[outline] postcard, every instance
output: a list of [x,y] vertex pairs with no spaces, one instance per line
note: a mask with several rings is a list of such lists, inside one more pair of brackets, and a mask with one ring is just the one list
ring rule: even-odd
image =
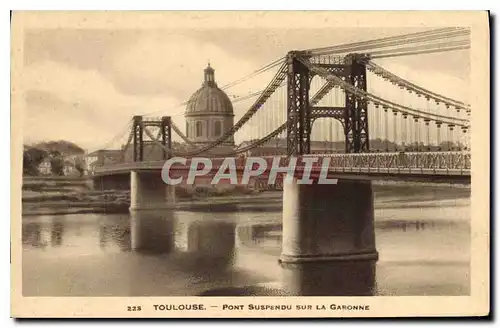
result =
[[147,11],[16,11],[11,18],[11,207],[11,316],[18,318],[256,318],[423,317],[484,316],[490,312],[489,145],[490,107],[489,20],[488,11],[343,12],[327,11]]

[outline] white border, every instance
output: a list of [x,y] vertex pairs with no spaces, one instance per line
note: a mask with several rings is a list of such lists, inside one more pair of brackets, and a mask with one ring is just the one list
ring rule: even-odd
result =
[[[467,2],[451,1],[420,0],[415,2],[391,1],[374,1],[363,0],[351,1],[335,1],[319,0],[314,2],[306,1],[295,2],[285,1],[252,0],[247,3],[232,1],[209,0],[170,2],[166,5],[157,1],[143,0],[139,1],[125,0],[113,3],[100,0],[72,1],[32,1],[1,1],[0,6],[2,10],[2,25],[0,29],[0,40],[3,45],[1,53],[1,73],[4,78],[1,80],[3,93],[1,98],[3,110],[0,112],[3,116],[0,142],[5,152],[10,150],[10,26],[8,9],[23,10],[53,10],[57,9],[110,10],[122,9],[133,10],[149,10],[162,9],[179,10],[222,9],[227,10],[231,9],[246,10],[250,9],[275,10],[372,10],[401,10],[405,9],[418,10],[466,10],[476,10],[491,9],[498,12],[499,2],[495,0],[488,1],[476,0]],[[3,241],[2,263],[9,263],[9,256],[10,226],[8,218],[10,217],[9,183],[2,183],[0,187],[1,210],[4,211],[1,230],[4,234]],[[9,327],[17,324],[10,318],[10,280],[6,277],[10,271],[7,267],[2,272],[4,273],[1,309],[2,309],[2,326]],[[3,181],[10,181],[10,161],[5,160],[0,163],[1,167],[0,172],[4,177]],[[99,327],[105,323],[79,322],[78,326]],[[63,322],[63,325],[76,326],[76,323]],[[166,322],[161,324],[175,325],[175,322]],[[498,87],[491,92],[498,95]],[[258,325],[270,324],[266,322],[257,322]],[[386,325],[384,321],[371,324],[377,324]],[[498,114],[494,122],[499,124]],[[497,204],[497,198],[491,202]],[[44,323],[35,323],[35,327]],[[144,323],[134,323],[133,325],[141,325]],[[429,326],[428,322],[421,323]],[[497,42],[497,35],[495,35],[495,42]],[[238,324],[234,321],[229,324]],[[495,236],[497,231],[492,232]],[[118,322],[114,324],[124,324]]]

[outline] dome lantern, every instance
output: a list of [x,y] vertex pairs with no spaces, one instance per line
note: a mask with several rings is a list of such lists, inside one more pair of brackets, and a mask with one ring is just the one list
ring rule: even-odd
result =
[[204,70],[204,81],[200,89],[193,93],[188,102],[186,109],[186,115],[189,116],[207,115],[210,113],[214,113],[230,116],[234,116],[232,103],[226,93],[217,86],[214,75],[214,70],[209,64]]
[[209,65],[205,68],[204,73],[204,85],[215,86],[216,86],[214,74],[214,70],[210,65],[210,63],[207,64]]

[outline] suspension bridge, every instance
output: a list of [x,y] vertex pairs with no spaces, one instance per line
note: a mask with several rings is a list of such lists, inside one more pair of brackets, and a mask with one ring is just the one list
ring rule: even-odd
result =
[[[262,74],[274,73],[265,89],[232,99],[232,103],[249,103],[236,112],[236,123],[212,142],[202,144],[192,141],[176,122],[176,116],[153,117],[135,116],[116,140],[123,138],[122,147],[100,163],[94,170],[95,179],[105,186],[107,181],[118,181],[121,176],[131,189],[131,210],[156,209],[173,203],[175,192],[160,179],[160,172],[165,160],[174,157],[192,158],[202,156],[216,159],[279,156],[283,161],[292,156],[329,158],[329,176],[340,178],[338,185],[305,185],[291,184],[284,187],[283,240],[283,262],[290,262],[332,259],[376,259],[373,228],[373,199],[370,179],[386,179],[458,182],[470,181],[471,160],[469,143],[471,106],[462,100],[454,99],[419,85],[388,70],[377,62],[382,59],[467,50],[470,46],[470,30],[465,28],[444,28],[435,30],[320,48],[288,52],[285,56],[242,78],[223,86],[223,91]],[[227,140],[235,140],[236,146],[227,148]],[[332,246],[332,230],[337,235]]]
[[[376,59],[465,49],[469,47],[469,30],[451,28],[326,48],[290,52],[287,56],[272,63],[252,74],[225,86],[227,88],[261,73],[277,67],[277,71],[265,90],[237,98],[233,102],[257,98],[232,128],[226,131],[214,142],[199,148],[189,140],[172,118],[135,117],[128,128],[128,138],[121,150],[94,171],[100,175],[135,167],[143,169],[150,163],[154,168],[170,156],[191,157],[204,155],[213,157],[246,156],[256,154],[275,155],[296,156],[319,153],[311,148],[311,141],[332,146],[323,148],[320,155],[332,157],[332,170],[352,172],[363,171],[433,175],[470,176],[469,121],[471,109],[469,105],[431,91],[393,74],[376,63]],[[399,103],[380,95],[368,88],[368,82],[375,79],[389,83],[381,93],[389,94],[400,91]],[[240,140],[240,144],[233,149],[221,151],[217,148],[230,138]],[[182,141],[172,148],[172,140],[176,137]],[[344,144],[343,150],[334,142],[342,139]],[[389,49],[366,52],[380,47]]]

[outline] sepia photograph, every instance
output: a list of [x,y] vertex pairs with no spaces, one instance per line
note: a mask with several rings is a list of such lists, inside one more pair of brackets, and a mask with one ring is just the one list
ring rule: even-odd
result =
[[12,172],[12,239],[12,315],[18,317],[89,316],[217,317],[390,316],[378,300],[401,306],[400,316],[488,314],[489,246],[489,146],[489,33],[487,12],[48,12],[13,12],[11,22]]

